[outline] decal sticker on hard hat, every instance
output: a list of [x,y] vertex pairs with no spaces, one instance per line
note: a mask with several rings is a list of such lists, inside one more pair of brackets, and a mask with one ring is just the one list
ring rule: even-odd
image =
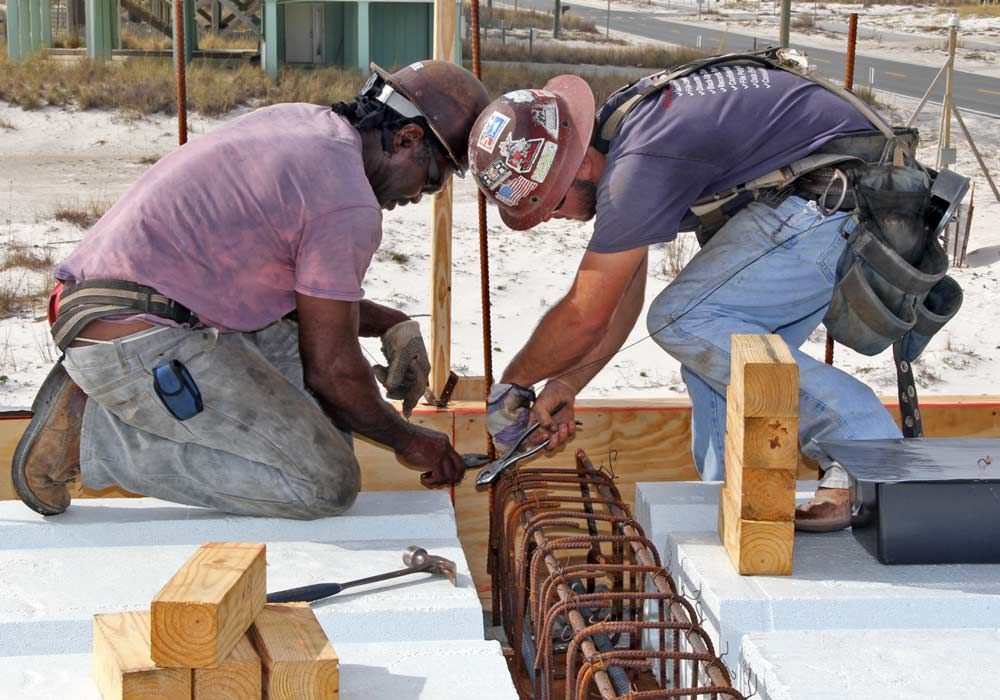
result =
[[542,89],[531,89],[530,92],[535,95],[541,97],[545,97],[554,98],[557,96],[550,91]]
[[497,142],[503,130],[510,121],[510,118],[495,110],[488,119],[477,141],[477,146],[488,153],[493,153]]
[[424,64],[421,62],[414,62],[409,66],[412,70],[417,71],[418,71],[424,68]]
[[492,162],[478,174],[481,183],[491,190],[495,189],[512,175],[512,171],[500,158]]
[[544,139],[522,139],[513,140],[509,132],[507,137],[500,145],[500,153],[505,159],[506,164],[513,170],[520,173],[530,173],[539,156]]
[[521,176],[517,176],[504,184],[496,191],[495,195],[497,200],[510,206],[516,206],[522,199],[536,188],[537,184]]
[[533,102],[534,98],[531,92],[527,90],[518,90],[504,94],[505,98],[516,103],[528,103]]
[[532,107],[532,117],[535,122],[545,128],[550,137],[557,140],[558,138],[559,116],[557,102],[540,103],[536,104]]
[[549,141],[544,144],[536,166],[530,178],[539,183],[543,183],[549,172],[558,148],[556,143]]

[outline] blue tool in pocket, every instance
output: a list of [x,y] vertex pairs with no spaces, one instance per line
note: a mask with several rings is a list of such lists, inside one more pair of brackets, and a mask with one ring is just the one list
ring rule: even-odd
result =
[[202,398],[199,390],[187,368],[179,360],[172,360],[153,368],[154,382],[154,390],[169,412],[176,418],[181,421],[189,419],[203,410]]

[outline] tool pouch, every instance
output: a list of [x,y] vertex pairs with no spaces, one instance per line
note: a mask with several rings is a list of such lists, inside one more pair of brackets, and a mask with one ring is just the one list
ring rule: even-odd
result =
[[916,167],[882,164],[867,167],[856,179],[853,189],[857,204],[859,225],[849,237],[848,244],[837,265],[837,279],[831,304],[823,321],[834,340],[866,355],[876,355],[903,338],[904,353],[910,362],[919,355],[933,336],[957,313],[962,301],[962,290],[953,279],[945,277],[949,261],[936,236],[937,226],[928,217],[932,181],[929,173]]

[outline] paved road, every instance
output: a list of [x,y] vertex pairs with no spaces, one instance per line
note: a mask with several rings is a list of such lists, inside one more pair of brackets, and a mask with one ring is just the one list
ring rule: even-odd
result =
[[[734,33],[673,22],[639,12],[611,10],[611,29],[655,40],[702,48],[714,52],[729,52],[747,50],[776,43],[776,39]],[[875,88],[920,99],[936,75],[938,68],[859,55],[856,59],[855,83],[867,85],[871,81]],[[955,102],[964,111],[981,113],[990,116],[1000,117],[1000,78],[988,77],[955,70]],[[792,47],[807,51],[810,59],[825,76],[842,82],[844,74],[845,53],[792,43]],[[604,28],[607,16],[606,10],[570,3],[572,13],[594,19],[598,26]],[[550,11],[553,5],[551,0],[519,0],[518,6]],[[930,100],[940,102],[944,89],[943,77]]]

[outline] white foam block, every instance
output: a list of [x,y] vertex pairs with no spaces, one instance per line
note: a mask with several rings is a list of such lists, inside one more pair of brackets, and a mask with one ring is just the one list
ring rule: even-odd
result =
[[[493,641],[454,641],[395,644],[343,644],[334,640],[334,647],[340,660],[340,696],[346,698],[368,698],[386,700],[517,700],[517,695],[498,643]],[[90,653],[57,656],[0,657],[0,696],[5,700],[101,700],[92,680],[92,661]]]
[[809,632],[771,632],[746,635],[741,650],[741,687],[746,694],[756,689],[761,700],[869,700],[873,698],[891,698],[895,700],[925,700],[929,698],[994,698],[1000,696],[1000,669],[995,662],[1000,643],[1000,629],[984,630],[865,630]]
[[[482,609],[458,540],[407,540],[361,541],[331,544],[312,542],[268,542],[267,588],[273,591],[330,581],[343,582],[403,568],[401,554],[408,545],[415,544],[457,563],[459,587],[454,587],[444,577],[420,574],[354,588],[313,606],[319,620],[330,637],[344,643],[483,639]],[[196,549],[194,545],[175,546],[0,550],[0,655],[16,655],[87,652],[91,647],[91,617],[96,613],[147,609],[154,595]]]
[[[720,653],[736,654],[744,634],[776,630],[899,629],[939,628],[944,629],[1000,628],[1000,565],[885,566],[863,549],[849,531],[826,534],[796,534],[793,573],[790,577],[740,576],[735,570],[716,532],[715,519],[701,532],[675,525],[661,536],[666,537],[666,560],[680,589],[695,600],[707,631]],[[653,492],[640,483],[637,497],[653,502]],[[658,500],[670,499],[670,488],[660,489]],[[649,525],[656,532],[656,507],[647,506],[655,521]],[[815,647],[818,659],[822,657],[821,647]]]
[[339,516],[309,521],[234,516],[213,510],[181,505],[153,499],[77,499],[64,514],[46,519],[17,501],[0,501],[0,548],[18,548],[194,544],[209,541],[360,541],[412,537],[417,540],[456,538],[456,529],[452,506],[447,491],[419,491],[415,492],[361,492],[351,509]]

